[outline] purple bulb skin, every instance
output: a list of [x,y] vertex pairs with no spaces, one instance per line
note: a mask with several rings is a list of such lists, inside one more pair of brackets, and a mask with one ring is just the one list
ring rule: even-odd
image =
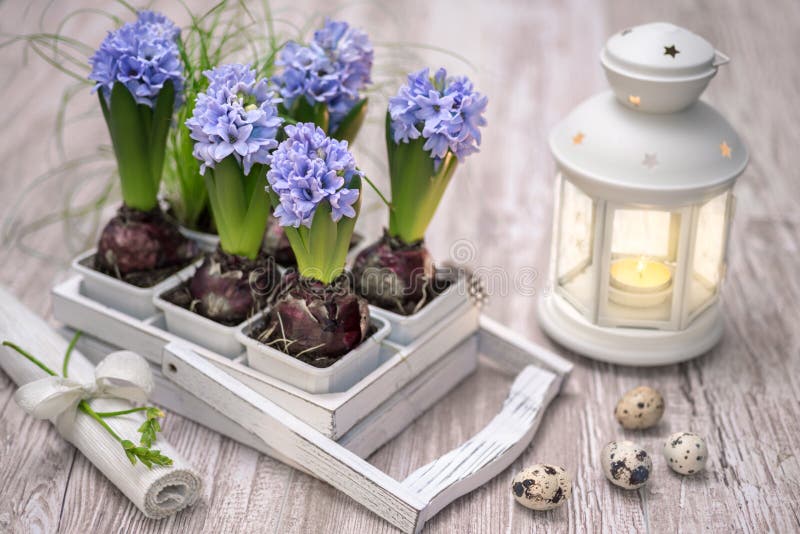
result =
[[95,258],[95,268],[103,272],[118,273],[123,276],[131,274],[185,265],[200,253],[197,244],[183,236],[172,222],[167,220],[160,208],[145,212],[122,205],[116,214],[102,230],[98,243]]
[[254,260],[225,253],[218,248],[214,253],[208,255],[190,280],[188,286],[193,302],[193,309],[204,316],[221,323],[233,325],[241,323],[258,311],[265,308],[270,297],[280,281],[280,274],[273,258],[262,254]]
[[316,280],[301,277],[297,272],[289,270],[284,276],[266,319],[265,327],[256,337],[271,346],[316,367],[327,367],[356,347],[368,337],[369,321],[369,309],[367,301],[352,291],[350,278],[344,274],[331,284],[325,284]]
[[432,285],[435,274],[435,268],[432,256],[422,241],[409,244],[384,232],[383,237],[360,252],[353,263],[353,272],[356,292],[365,298],[372,304],[393,312],[405,315],[412,315],[434,296]]

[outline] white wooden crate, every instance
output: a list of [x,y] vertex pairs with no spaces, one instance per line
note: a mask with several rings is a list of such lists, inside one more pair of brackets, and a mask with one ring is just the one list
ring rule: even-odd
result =
[[[494,321],[484,318],[470,305],[406,348],[387,343],[382,366],[344,393],[313,395],[246,368],[242,356],[229,360],[164,332],[158,316],[139,322],[82,296],[78,277],[53,288],[54,314],[68,325],[131,350],[141,351],[154,365],[157,387],[155,402],[331,484],[405,532],[418,532],[431,517],[457,498],[477,488],[507,468],[530,443],[544,411],[571,370],[571,364],[551,352],[525,340]],[[413,472],[403,481],[395,480],[363,459],[392,438],[473,370],[479,355],[491,359],[495,364],[517,375],[502,409],[486,427],[457,448]],[[115,348],[91,336],[82,339],[80,350],[95,361]]]
[[181,344],[169,344],[165,349],[162,374],[185,390],[202,396],[222,414],[252,434],[269,447],[269,454],[322,480],[343,492],[404,532],[419,532],[429,519],[457,498],[476,489],[506,469],[528,447],[546,407],[556,394],[572,366],[560,357],[518,338],[493,321],[481,318],[481,329],[471,337],[477,350],[506,368],[518,372],[500,412],[479,432],[456,448],[417,470],[401,481],[397,481],[362,458],[360,446],[369,442],[372,431],[380,433],[382,425],[395,416],[391,408],[378,410],[354,428],[337,442],[321,434],[295,416],[246,386]]
[[436,328],[431,329],[409,346],[399,346],[390,342],[382,342],[380,366],[348,390],[335,393],[313,394],[266,375],[247,366],[244,354],[234,358],[228,358],[186,341],[166,331],[162,314],[157,314],[144,320],[138,320],[86,297],[81,291],[81,277],[76,276],[54,287],[52,291],[54,317],[70,328],[80,330],[111,344],[135,351],[156,365],[161,365],[164,347],[171,342],[179,342],[190,346],[194,352],[229,373],[241,382],[301,419],[327,436],[336,439],[427,369],[478,329],[479,310],[466,302]]
[[[401,388],[389,399],[374,409],[371,413],[337,440],[364,459],[393,438],[476,369],[478,362],[478,336],[472,335],[430,367],[424,373]],[[156,389],[150,400],[165,408],[168,412],[180,415],[271,456],[279,456],[274,451],[248,431],[210,407],[203,399],[189,393],[163,376],[160,366],[150,365],[155,378]],[[85,333],[78,341],[76,348],[91,361],[96,364],[110,353],[123,348],[107,343]],[[69,340],[74,334],[73,329],[63,328],[62,335]]]

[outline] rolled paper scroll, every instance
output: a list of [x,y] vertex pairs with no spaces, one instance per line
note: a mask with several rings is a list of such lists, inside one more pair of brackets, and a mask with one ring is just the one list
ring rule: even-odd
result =
[[[173,460],[172,466],[155,466],[150,470],[140,462],[135,465],[131,464],[119,442],[88,415],[80,411],[53,410],[51,415],[47,413],[48,407],[41,402],[37,399],[39,415],[48,416],[62,436],[71,443],[149,518],[162,518],[173,514],[194,503],[201,495],[202,481],[195,469],[160,435],[154,447]],[[51,369],[60,372],[68,343],[53,328],[4,289],[0,287],[0,339],[13,342],[26,350]],[[0,367],[19,387],[49,377],[46,372],[10,348],[3,347],[0,351]],[[69,363],[69,380],[66,386],[75,389],[75,384],[98,384],[108,377],[109,369],[96,371],[95,367],[75,349]],[[105,421],[120,435],[135,442],[139,435],[137,430],[146,417],[141,412],[110,418]],[[89,402],[95,411],[109,412],[125,410],[135,406],[129,401],[113,398],[94,398]],[[125,356],[112,358],[116,366],[127,358],[133,359],[131,353],[117,353]],[[115,391],[111,388],[104,394],[113,395]],[[141,398],[138,393],[126,398]],[[69,402],[68,394],[64,399]]]

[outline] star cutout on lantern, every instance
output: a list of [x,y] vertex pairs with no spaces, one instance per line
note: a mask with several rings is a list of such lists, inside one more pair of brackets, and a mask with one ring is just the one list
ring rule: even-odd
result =
[[633,95],[629,95],[628,100],[630,104],[637,107],[639,106],[641,102],[641,98],[638,96]]
[[727,143],[724,139],[723,142],[719,145],[720,151],[722,156],[728,158],[729,160],[732,156],[732,149]]
[[578,145],[582,144],[583,139],[584,140],[585,136],[582,132],[578,132],[572,137],[572,141],[574,145]]
[[642,162],[642,165],[651,170],[658,165],[657,155],[654,153],[645,153],[644,158]]
[[676,49],[675,45],[674,44],[669,46],[664,46],[664,55],[668,55],[675,59],[676,55],[680,53],[680,51]]

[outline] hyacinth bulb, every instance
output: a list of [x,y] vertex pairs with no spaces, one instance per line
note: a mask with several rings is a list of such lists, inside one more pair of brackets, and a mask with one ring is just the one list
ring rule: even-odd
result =
[[369,308],[367,302],[353,292],[347,276],[340,276],[332,285],[299,276],[294,270],[286,273],[267,317],[265,329],[255,337],[263,342],[316,367],[328,367],[345,354],[356,347],[368,336],[369,318]]
[[123,205],[104,228],[99,239],[95,259],[95,267],[103,272],[118,273],[123,276],[133,273],[150,271],[184,265],[197,256],[199,252],[197,244],[183,236],[172,223],[167,220],[159,208],[146,212],[130,208]]
[[218,249],[214,253],[207,256],[189,282],[189,288],[193,301],[193,309],[202,315],[224,324],[237,324],[245,320],[264,307],[280,280],[280,273],[271,256],[259,255],[254,261],[245,257],[227,254]]
[[432,257],[422,241],[407,244],[385,232],[380,240],[362,250],[354,261],[353,270],[356,292],[367,299],[370,303],[390,311],[404,315],[411,315],[423,307],[433,296],[433,284],[435,269]]

